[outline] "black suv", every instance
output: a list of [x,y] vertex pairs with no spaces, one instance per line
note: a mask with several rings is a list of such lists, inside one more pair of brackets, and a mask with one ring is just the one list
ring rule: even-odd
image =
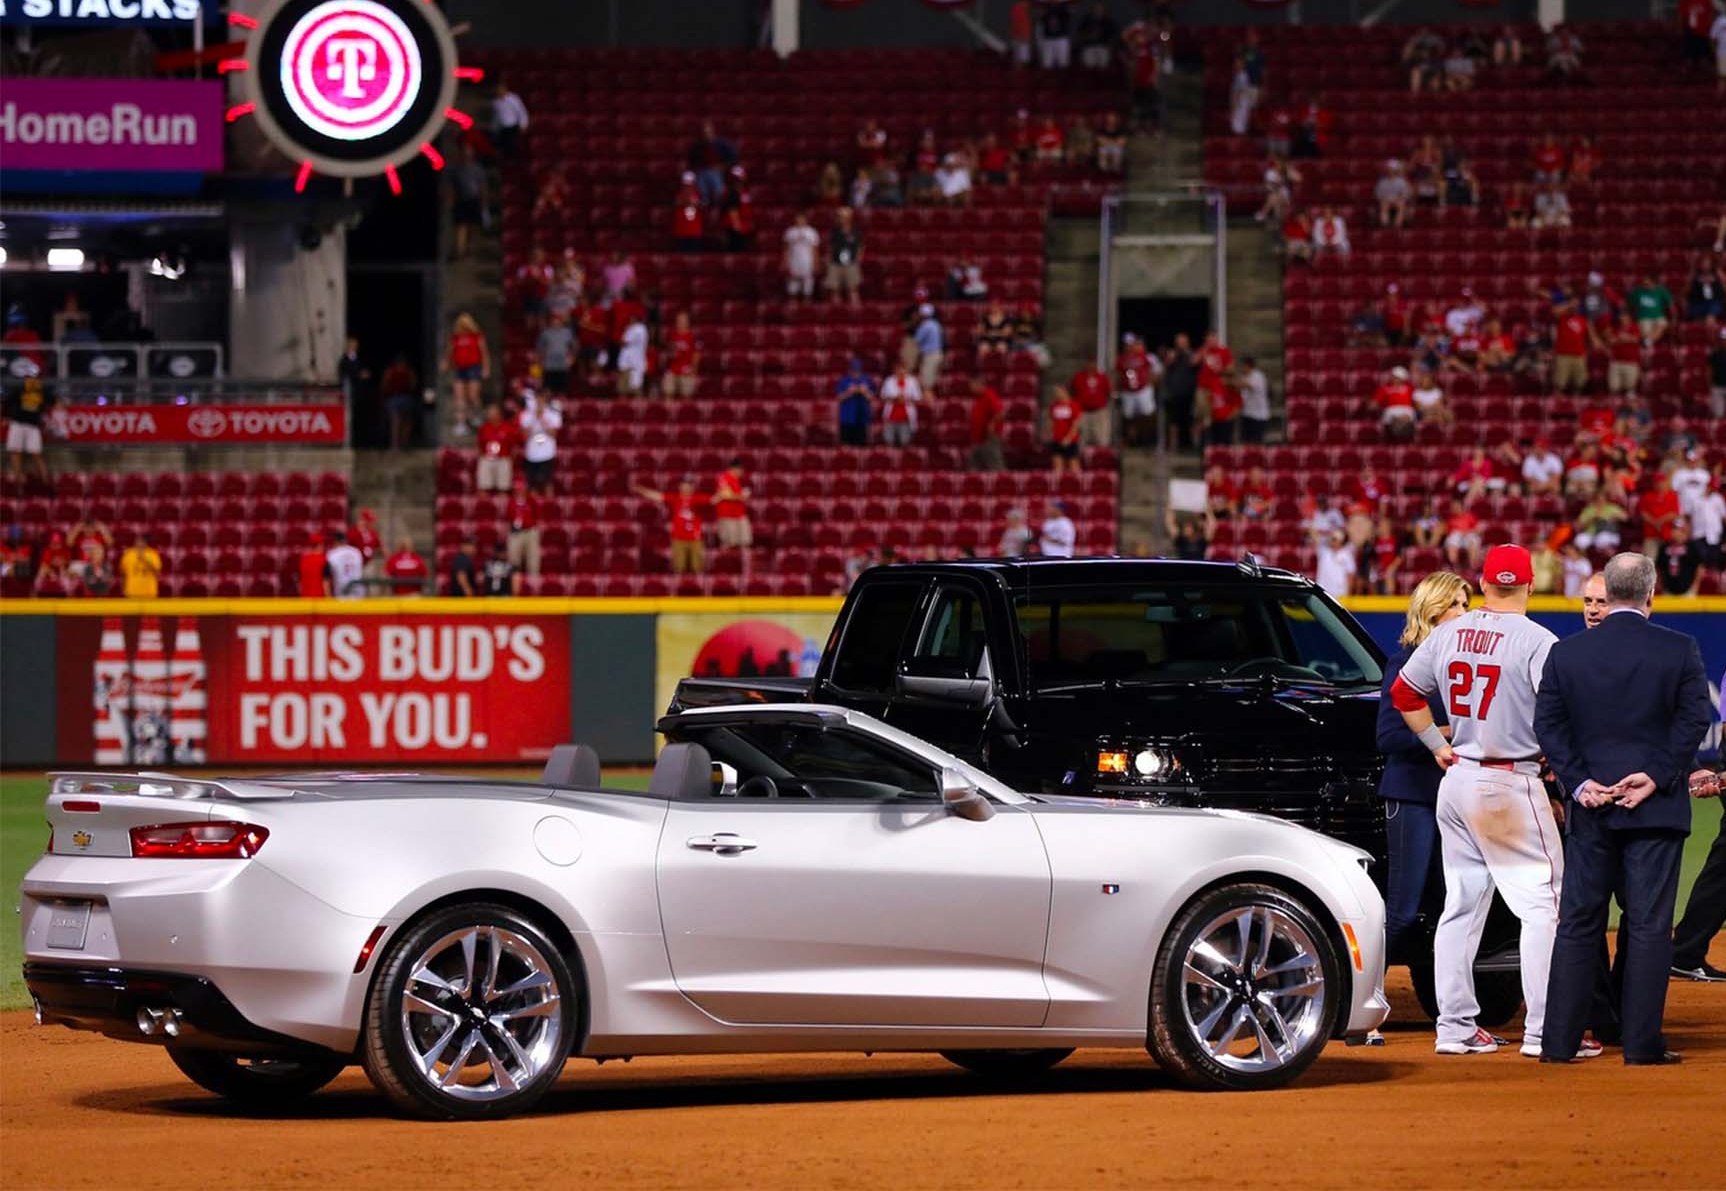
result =
[[[862,574],[841,612],[813,680],[684,680],[672,709],[748,700],[804,699],[862,710],[972,760],[1017,789],[1124,798],[1155,804],[1235,809],[1279,816],[1354,844],[1373,854],[1382,887],[1386,848],[1374,727],[1384,655],[1356,621],[1310,580],[1248,560],[1238,564],[1103,558],[965,561],[876,567]],[[1483,1025],[1506,1021],[1520,1005],[1515,919],[1496,902],[1476,972]],[[1429,943],[1408,958],[1423,1005],[1432,1011]],[[1424,910],[1430,927],[1442,907],[1440,895]]]

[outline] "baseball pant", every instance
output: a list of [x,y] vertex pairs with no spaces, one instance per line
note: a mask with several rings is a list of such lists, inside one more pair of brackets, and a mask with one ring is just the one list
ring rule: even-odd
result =
[[1674,965],[1693,969],[1707,960],[1710,943],[1726,923],[1726,819],[1724,819],[1692,888],[1686,909],[1674,932]]
[[1459,1042],[1471,1039],[1479,1025],[1473,969],[1495,886],[1521,922],[1521,972],[1526,1010],[1523,1045],[1541,1044],[1550,967],[1557,923],[1564,862],[1556,820],[1533,763],[1521,763],[1516,771],[1486,768],[1460,758],[1446,773],[1439,790],[1436,812],[1447,895],[1434,942],[1435,987],[1439,1006],[1438,1041]]

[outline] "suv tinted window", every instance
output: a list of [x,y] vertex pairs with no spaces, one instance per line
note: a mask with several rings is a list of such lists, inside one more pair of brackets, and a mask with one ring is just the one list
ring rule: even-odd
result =
[[1187,681],[1267,673],[1295,680],[1349,684],[1379,683],[1383,674],[1371,651],[1333,607],[1318,593],[1234,586],[1150,588],[1122,585],[1045,590],[1019,604],[1019,626],[1033,685],[1043,688],[1070,683]]
[[964,678],[977,678],[986,645],[983,610],[980,602],[974,594],[964,589],[948,586],[939,590],[921,642],[912,656],[911,672],[922,676]]
[[915,613],[922,588],[919,583],[881,583],[866,586],[858,596],[847,619],[844,637],[840,642],[830,681],[839,688],[856,692],[890,693],[906,632]]

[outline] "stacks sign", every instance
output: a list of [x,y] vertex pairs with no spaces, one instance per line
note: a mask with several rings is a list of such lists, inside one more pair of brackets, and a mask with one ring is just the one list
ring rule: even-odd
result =
[[168,686],[168,669],[160,620],[154,617],[144,617],[141,622],[133,668],[132,764],[155,766],[168,764],[171,756]]
[[92,758],[97,765],[125,765],[128,760],[130,685],[130,671],[120,617],[104,617],[98,654],[93,669],[93,693],[95,750]]
[[438,7],[423,0],[275,0],[258,13],[258,29],[249,37],[243,82],[256,117],[271,142],[303,168],[343,177],[370,177],[390,171],[425,150],[439,133],[455,97],[457,58],[452,32]]
[[207,672],[197,621],[190,617],[180,617],[175,635],[173,652],[168,666],[170,727],[173,763],[181,765],[202,765],[207,759],[206,744],[208,729],[206,682]]

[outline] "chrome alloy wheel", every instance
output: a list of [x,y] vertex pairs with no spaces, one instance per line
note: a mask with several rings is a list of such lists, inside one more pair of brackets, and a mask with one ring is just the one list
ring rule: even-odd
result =
[[1183,962],[1181,1007],[1194,1040],[1220,1065],[1236,1072],[1263,1073],[1278,1069],[1306,1051],[1325,1021],[1325,975],[1319,947],[1301,923],[1276,906],[1253,905],[1231,910],[1212,919],[1196,936]]
[[448,933],[426,948],[412,963],[402,997],[401,1030],[419,1074],[439,1092],[461,1100],[484,1102],[510,1096],[542,1074],[560,1055],[563,1012],[556,978],[550,965],[533,942],[503,927],[477,925]]

